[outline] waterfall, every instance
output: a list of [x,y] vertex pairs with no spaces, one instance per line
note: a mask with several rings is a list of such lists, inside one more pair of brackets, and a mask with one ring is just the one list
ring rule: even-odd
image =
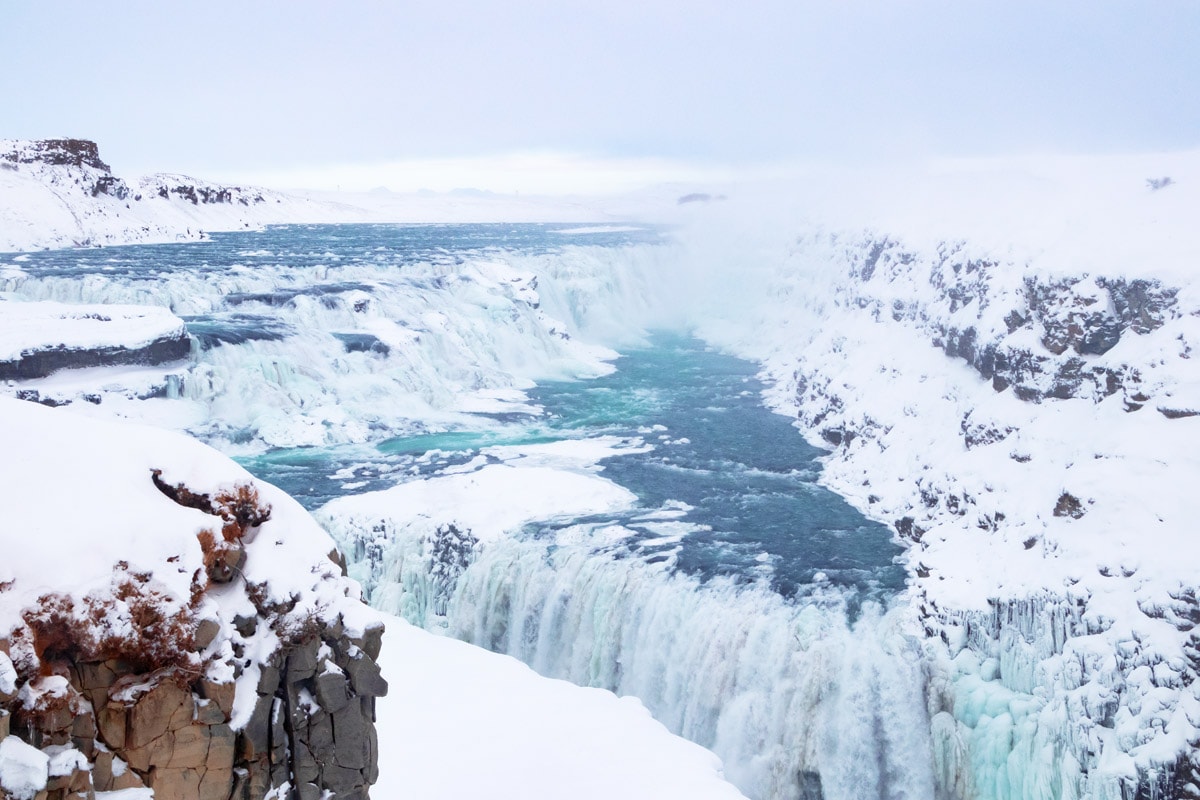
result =
[[724,759],[726,775],[752,798],[779,800],[927,800],[935,796],[924,675],[918,639],[908,634],[908,611],[866,603],[853,623],[847,619],[847,596],[834,589],[792,602],[762,584],[718,578],[703,582],[674,571],[668,562],[633,556],[621,548],[602,549],[527,536],[492,541],[474,551],[449,588],[433,564],[434,536],[335,516],[323,520],[358,562],[351,570],[367,586],[372,604],[417,624],[520,659],[544,675],[637,697],[672,731],[712,749]]

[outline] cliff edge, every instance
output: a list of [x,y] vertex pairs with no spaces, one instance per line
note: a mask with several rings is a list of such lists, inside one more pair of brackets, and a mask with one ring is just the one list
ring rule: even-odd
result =
[[328,537],[289,496],[251,477],[224,456],[188,438],[148,428],[92,421],[27,402],[2,400],[0,434],[9,455],[0,465],[0,498],[6,511],[4,545],[13,556],[0,565],[0,797],[28,800],[93,797],[97,792],[146,787],[159,797],[232,798],[364,798],[379,773],[374,701],[388,690],[377,663],[383,627],[361,603]]
[[0,140],[0,252],[194,240],[212,231],[239,230],[277,223],[341,221],[363,213],[332,203],[317,202],[285,193],[250,187],[217,184],[175,174],[156,174],[129,181],[113,171],[101,158],[95,141],[68,138],[39,140]]

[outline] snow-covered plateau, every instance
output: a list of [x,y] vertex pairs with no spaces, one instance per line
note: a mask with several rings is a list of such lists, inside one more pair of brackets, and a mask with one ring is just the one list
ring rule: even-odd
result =
[[0,252],[136,243],[200,240],[209,232],[255,229],[267,224],[353,222],[467,222],[482,221],[595,222],[612,216],[605,203],[580,198],[570,202],[548,198],[497,195],[485,192],[429,193],[395,193],[382,189],[357,194],[274,190],[217,183],[165,172],[131,178],[115,172],[101,159],[96,142],[79,139],[27,140],[0,140]]
[[[18,305],[32,322],[0,327],[10,359],[68,344],[71,327],[108,318],[95,343],[130,350],[185,327],[193,343],[187,356],[13,378],[5,393],[69,407],[52,411],[4,401],[21,437],[44,435],[24,418],[128,417],[186,431],[260,466],[303,472],[323,458],[307,501],[348,554],[374,605],[526,659],[540,671],[637,695],[670,728],[715,749],[739,788],[757,799],[870,798],[1170,800],[1200,796],[1200,561],[1188,488],[1200,471],[1200,153],[1157,156],[938,162],[912,171],[807,174],[801,190],[730,189],[722,203],[689,204],[667,242],[634,236],[597,247],[587,235],[632,236],[623,226],[506,231],[504,245],[489,230],[440,230],[436,242],[404,230],[413,257],[398,260],[374,240],[381,231],[265,230],[258,250],[215,236],[198,270],[153,247],[99,261],[12,256],[0,265],[0,317]],[[505,440],[507,419],[538,420],[534,388],[547,380],[604,376],[649,328],[678,328],[761,366],[765,401],[824,451],[818,479],[871,519],[892,527],[907,585],[852,619],[821,585],[787,598],[766,587],[675,572],[673,558],[586,560],[630,536],[628,526],[563,522],[638,512],[661,552],[698,532],[678,504],[643,510],[602,462],[625,454],[664,453],[680,439],[668,430],[569,441]],[[580,734],[573,704],[586,705],[631,748],[596,766],[563,766],[549,793],[587,796],[586,786],[644,786],[648,796],[703,796],[683,783],[651,783],[677,767],[717,796],[729,791],[710,756],[667,736],[633,702],[541,681],[514,664],[392,621],[388,638],[414,654],[381,656],[393,703],[402,682],[406,708],[436,718],[433,684],[452,673],[463,687],[439,714],[456,731],[445,764],[486,763],[508,777],[525,749],[553,747],[533,721],[548,719],[479,689],[486,680],[560,710],[561,748]],[[379,739],[425,756],[379,779],[391,789],[497,794],[480,772],[442,780],[436,739],[407,722]],[[148,472],[211,494],[245,479],[240,471],[176,474],[149,449],[114,444],[141,472],[146,501],[164,502]],[[53,187],[68,174],[103,178],[88,151],[66,166],[28,157],[25,144],[0,179]],[[21,222],[8,211],[0,227],[13,249],[75,243],[48,214]],[[177,545],[146,545],[180,570],[200,565],[194,519]],[[424,455],[397,461],[367,450],[403,447],[425,435]],[[517,535],[530,523],[559,523],[552,546]],[[579,640],[549,641],[546,626],[521,628],[523,608]],[[88,243],[164,240],[118,227]],[[257,481],[264,497],[291,520],[291,501]],[[351,585],[339,572],[313,583],[304,592]],[[13,500],[25,516],[52,524],[55,516]],[[109,200],[89,189],[75,214]],[[638,751],[654,753],[655,769],[632,766]],[[204,606],[181,582],[171,597]],[[314,206],[305,221],[342,221]],[[202,448],[172,436],[171,452]],[[488,722],[458,715],[495,708]],[[497,731],[485,743],[463,729]],[[101,466],[80,459],[77,478]],[[165,308],[140,317],[130,306]]]

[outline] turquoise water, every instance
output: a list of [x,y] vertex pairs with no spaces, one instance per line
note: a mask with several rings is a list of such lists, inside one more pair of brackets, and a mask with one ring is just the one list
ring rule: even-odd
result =
[[[312,509],[339,495],[384,488],[399,480],[432,475],[448,466],[465,464],[489,446],[539,443],[604,435],[642,439],[655,446],[650,452],[621,454],[603,461],[603,475],[638,495],[640,509],[615,516],[558,521],[555,526],[528,531],[535,537],[577,523],[615,523],[646,534],[646,543],[628,542],[629,555],[650,559],[670,556],[678,570],[706,579],[719,575],[758,580],[765,576],[776,590],[789,597],[811,586],[815,578],[872,595],[888,594],[904,586],[904,571],[892,563],[900,551],[887,527],[863,517],[840,497],[818,485],[820,450],[807,444],[787,418],[764,409],[754,364],[712,350],[685,334],[657,333],[645,347],[623,354],[614,373],[596,380],[549,382],[530,392],[531,400],[545,410],[541,416],[482,419],[480,428],[388,439],[373,446],[278,451],[241,460],[250,471],[286,489]],[[644,519],[647,511],[679,504],[688,508],[681,520],[694,526],[681,542],[664,545]]]
[[[373,423],[371,443],[275,450],[241,460],[250,471],[286,489],[312,510],[341,495],[382,489],[470,461],[485,447],[607,435],[642,438],[655,447],[650,452],[620,455],[604,461],[604,475],[638,495],[640,511],[594,523],[615,522],[648,535],[627,542],[630,554],[645,559],[670,559],[676,569],[705,579],[720,575],[755,580],[767,577],[775,589],[789,597],[820,579],[872,593],[888,594],[903,585],[903,572],[891,562],[898,553],[887,528],[862,517],[837,496],[817,485],[820,451],[808,446],[787,419],[764,410],[753,364],[712,351],[685,335],[662,333],[618,360],[613,374],[594,380],[544,383],[530,393],[542,416],[479,415],[471,428],[434,432],[420,419],[399,429]],[[184,317],[204,365],[208,353],[241,348],[248,354],[235,368],[282,376],[275,394],[325,401],[304,387],[311,380],[334,392],[366,375],[380,374],[404,383],[405,361],[358,324],[356,304],[391,293],[393,305],[375,310],[419,327],[424,310],[440,308],[459,265],[516,254],[572,257],[570,248],[618,248],[663,242],[668,231],[653,227],[563,235],[563,225],[484,224],[480,225],[296,225],[211,235],[211,241],[30,253],[13,263],[29,276],[21,289],[36,297],[39,281],[51,297],[77,301],[71,286],[105,287],[100,297],[183,304],[194,312]],[[669,504],[685,504],[690,531],[681,542],[666,544],[638,517]],[[325,350],[314,349],[311,328],[325,320],[311,308],[326,308],[341,327],[327,332],[339,345]],[[233,443],[252,440],[254,433],[216,419],[211,430]],[[256,357],[250,344],[270,343],[270,355]],[[265,403],[251,390],[242,403]],[[167,284],[175,286],[176,298],[162,297]],[[486,304],[474,310],[486,319]]]
[[649,453],[623,455],[606,460],[603,475],[636,493],[644,506],[654,509],[675,500],[691,507],[684,519],[705,528],[686,535],[678,555],[678,569],[704,577],[716,575],[756,575],[769,564],[776,589],[789,595],[821,573],[832,583],[884,591],[903,587],[904,571],[891,563],[900,551],[886,526],[868,520],[837,495],[817,484],[821,451],[807,444],[787,418],[766,410],[761,403],[762,384],[756,379],[754,364],[709,349],[695,339],[680,335],[660,334],[652,338],[650,347],[627,354],[612,375],[592,381],[549,384],[532,393],[552,417],[552,425],[565,431],[633,435],[640,429],[662,426],[667,430],[643,435],[650,441],[668,441]]

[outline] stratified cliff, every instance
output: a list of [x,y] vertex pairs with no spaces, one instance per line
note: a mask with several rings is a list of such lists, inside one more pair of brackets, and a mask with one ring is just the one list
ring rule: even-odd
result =
[[364,798],[379,774],[374,701],[388,691],[377,665],[382,629],[358,602],[358,586],[347,578],[329,539],[295,502],[271,486],[258,483],[223,456],[185,437],[140,427],[92,421],[31,403],[5,399],[0,407],[0,437],[7,447],[0,471],[5,559],[0,579],[0,796],[15,798],[91,797],[94,792],[148,786],[161,798]]

